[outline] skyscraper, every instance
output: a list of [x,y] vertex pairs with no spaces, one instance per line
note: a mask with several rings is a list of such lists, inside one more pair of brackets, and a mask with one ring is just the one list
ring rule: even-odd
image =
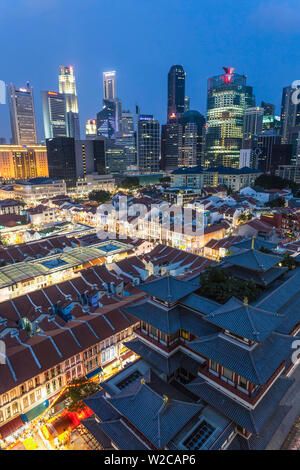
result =
[[8,88],[8,97],[10,112],[10,116],[12,135],[12,143],[16,145],[33,145],[37,144],[37,138],[35,114],[34,106],[33,91],[32,87],[29,86],[29,82],[27,82],[27,86],[22,88],[16,88],[12,82]]
[[139,115],[137,134],[138,167],[140,172],[153,173],[159,171],[160,143],[160,126],[158,121],[153,119],[153,115]]
[[116,126],[116,105],[114,101],[110,100],[103,100],[103,108],[97,115],[97,133],[99,136],[103,136],[109,139],[113,139],[117,131]]
[[114,100],[116,97],[116,72],[114,71],[110,71],[106,72],[103,72],[103,96],[104,100]]
[[208,79],[207,110],[206,151],[206,163],[209,165],[221,165],[233,167],[238,167],[239,163],[240,149],[242,148],[243,132],[243,116],[246,108],[255,106],[255,102],[252,87],[246,85],[246,76],[234,73],[234,68],[230,68],[224,67],[225,74],[212,77]]
[[182,136],[181,147],[179,153],[178,166],[188,166],[203,165],[203,131],[205,123],[205,118],[198,111],[190,110],[185,112],[181,118],[180,123],[182,127]]
[[281,129],[282,143],[285,144],[289,143],[290,137],[291,128],[295,127],[300,125],[300,104],[294,104],[292,100],[293,92],[294,94],[295,89],[291,87],[283,87],[281,110]]
[[161,168],[166,171],[169,171],[177,169],[180,161],[182,160],[181,156],[182,146],[182,125],[175,119],[174,122],[170,122],[162,126],[161,135]]
[[46,139],[59,137],[68,137],[68,127],[66,105],[66,99],[64,94],[59,93],[51,91],[42,91],[42,105],[44,125],[44,131]]
[[71,66],[60,66],[59,83],[59,92],[65,96],[68,127],[68,135],[76,139],[80,139],[80,130],[79,115],[77,94],[76,87],[76,83],[74,73],[74,68]]
[[185,110],[185,73],[182,65],[173,65],[170,69],[168,75],[168,98],[167,119],[167,123],[175,117],[179,118],[183,114]]
[[260,107],[252,107],[246,109],[243,120],[243,139],[244,141],[250,138],[254,135],[258,135],[262,134],[263,127],[263,123],[264,109]]
[[70,188],[75,187],[77,177],[76,166],[75,142],[74,138],[64,137],[58,137],[52,138],[46,140],[48,158],[49,176],[51,178],[56,178],[65,180],[67,187]]

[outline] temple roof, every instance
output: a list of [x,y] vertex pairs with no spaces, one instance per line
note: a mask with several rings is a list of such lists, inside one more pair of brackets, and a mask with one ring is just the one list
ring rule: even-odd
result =
[[161,395],[155,391],[145,382],[141,383],[139,389],[133,394],[128,394],[127,396],[108,398],[107,401],[157,448],[162,448],[196,415],[200,412],[203,406],[199,404],[171,399]]
[[242,376],[252,382],[258,385],[264,385],[280,365],[290,355],[291,349],[291,345],[295,338],[275,333],[271,333],[264,341],[250,348],[233,341],[221,334],[201,339],[197,339],[189,343],[189,348],[202,355],[215,361]]
[[[186,355],[181,351],[176,352],[169,357],[159,353],[158,351],[148,346],[148,345],[137,338],[136,338],[124,344],[126,347],[134,352],[138,355],[142,357],[144,361],[148,363],[161,372],[165,373],[167,375],[171,375],[175,371],[182,367],[196,376],[199,366],[199,362],[190,357]],[[105,388],[105,383],[103,385]]]
[[185,281],[177,279],[174,277],[167,275],[167,276],[143,284],[142,288],[143,292],[148,293],[150,296],[155,297],[163,301],[171,303],[175,302],[195,291],[199,288],[199,284],[194,281]]
[[213,312],[206,316],[206,319],[210,322],[233,333],[256,342],[262,342],[270,335],[283,320],[283,316],[276,313],[272,313],[245,303],[233,297],[226,304],[222,305]]
[[177,332],[178,330],[183,329],[189,331],[197,336],[204,336],[209,335],[218,331],[218,329],[204,320],[202,316],[181,305],[177,305],[170,309],[165,308],[159,304],[149,301],[140,302],[134,305],[126,306],[125,310],[127,312],[140,320],[144,321],[167,334],[172,334]]
[[280,377],[272,386],[263,398],[252,411],[251,409],[245,407],[232,398],[218,390],[213,386],[207,383],[201,378],[197,378],[185,387],[194,394],[217,409],[222,411],[223,414],[246,429],[250,432],[255,434],[259,434],[265,424],[271,417],[276,410],[278,405],[282,398],[293,383],[295,381],[286,377]]
[[282,259],[282,258],[276,255],[263,253],[263,252],[254,249],[250,249],[245,251],[240,252],[227,257],[225,261],[234,266],[241,267],[245,269],[254,270],[254,271],[263,272],[267,271],[278,264]]

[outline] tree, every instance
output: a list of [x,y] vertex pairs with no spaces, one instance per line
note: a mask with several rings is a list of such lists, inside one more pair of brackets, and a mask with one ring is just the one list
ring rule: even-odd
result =
[[164,176],[166,177],[161,177],[159,180],[160,183],[170,183],[171,181],[171,177],[169,176]]
[[255,184],[255,185],[260,186],[265,189],[286,189],[288,188],[292,190],[293,194],[296,194],[299,189],[299,185],[294,182],[294,181],[286,179],[284,179],[278,176],[274,175],[262,174],[256,179]]
[[128,177],[123,180],[122,181],[119,186],[120,187],[126,189],[134,189],[139,187],[140,185],[139,178],[135,176],[133,177]]
[[100,203],[104,203],[110,201],[111,197],[110,193],[106,191],[102,190],[94,190],[89,193],[89,200],[91,201],[95,201]]
[[285,199],[283,197],[279,197],[273,200],[268,203],[265,204],[265,206],[273,208],[284,207],[285,205]]
[[94,382],[89,381],[85,377],[83,378],[75,379],[71,381],[68,388],[66,392],[66,397],[69,403],[68,410],[72,412],[81,412],[85,407],[83,400],[88,397],[100,390],[100,385]]
[[288,267],[288,270],[294,269],[296,267],[296,263],[295,259],[288,254],[285,254],[283,257],[281,264],[281,266]]
[[200,285],[199,294],[212,299],[218,302],[223,303],[227,302],[233,296],[241,300],[247,297],[250,302],[256,300],[260,294],[260,290],[253,281],[245,281],[237,279],[231,276],[224,270],[217,266],[208,269],[200,275]]

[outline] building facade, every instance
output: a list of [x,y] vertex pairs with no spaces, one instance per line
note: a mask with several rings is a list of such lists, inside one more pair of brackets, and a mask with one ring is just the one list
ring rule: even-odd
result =
[[28,81],[26,87],[17,88],[12,82],[8,87],[8,98],[9,104],[12,135],[12,144],[19,145],[37,145],[37,137],[35,113],[33,93],[33,88],[31,88]]

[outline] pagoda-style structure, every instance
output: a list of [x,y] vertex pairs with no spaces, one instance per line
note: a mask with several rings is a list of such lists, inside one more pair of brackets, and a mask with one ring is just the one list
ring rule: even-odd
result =
[[300,327],[300,271],[296,270],[282,278],[278,257],[251,250],[230,257],[231,265],[245,270],[247,263],[252,263],[252,272],[256,272],[258,281],[266,280],[269,289],[253,304],[233,298],[223,305],[196,294],[199,287],[197,281],[184,281],[168,276],[143,284],[143,290],[149,297],[126,308],[126,312],[139,320],[136,338],[125,344],[141,358],[104,383],[102,395],[87,399],[86,404],[94,411],[93,434],[96,426],[105,444],[118,449],[228,449],[265,449],[289,410],[285,402],[285,396],[294,384],[293,374],[296,365],[291,360],[293,351],[292,346]]

